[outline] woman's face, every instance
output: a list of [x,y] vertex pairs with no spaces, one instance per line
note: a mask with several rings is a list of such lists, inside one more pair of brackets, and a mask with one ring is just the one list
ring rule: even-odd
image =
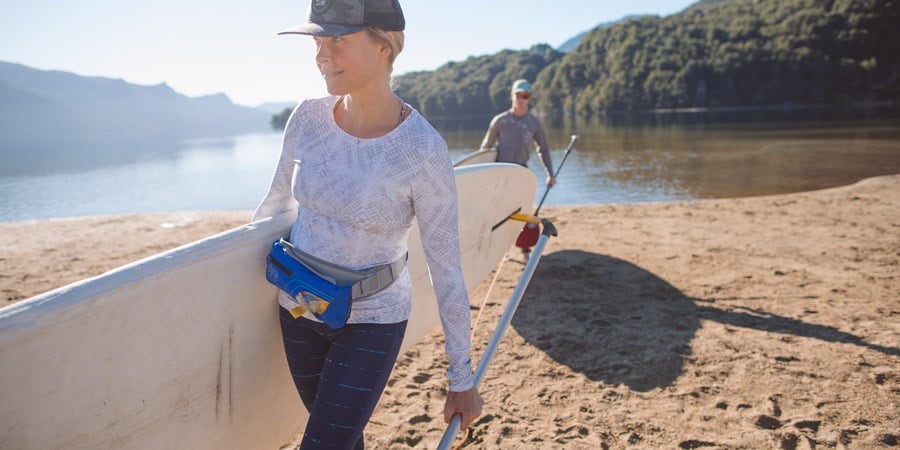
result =
[[366,30],[342,36],[326,37],[314,37],[316,48],[316,63],[325,80],[328,92],[333,95],[344,95],[360,91],[377,82],[383,83],[382,77],[389,77],[389,71],[387,63],[387,56],[390,52],[387,43],[372,37]]

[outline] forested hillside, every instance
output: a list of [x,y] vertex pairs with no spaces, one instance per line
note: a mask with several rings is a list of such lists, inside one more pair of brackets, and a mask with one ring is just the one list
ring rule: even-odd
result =
[[394,88],[398,95],[415,107],[427,117],[451,117],[472,114],[482,115],[494,111],[498,111],[510,106],[509,90],[513,81],[519,78],[536,79],[539,73],[548,66],[562,58],[564,54],[543,43],[524,51],[505,50],[493,55],[471,57],[461,62],[450,62],[433,71],[414,72],[398,76],[394,79]]
[[[642,16],[611,24],[602,24],[586,35],[572,52],[563,53],[543,44],[521,51],[505,50],[493,55],[473,56],[463,61],[447,63],[435,70],[401,74],[394,79],[396,92],[430,119],[491,115],[510,106],[509,87],[516,78],[533,79],[536,92],[534,109],[548,115],[586,118],[604,115],[608,112],[681,108],[749,107],[780,105],[839,105],[880,102],[896,104],[900,98],[900,0],[701,0],[682,12],[666,17]],[[273,118],[273,126],[283,126],[286,115]]]
[[535,83],[538,95],[549,100],[541,103],[543,110],[586,116],[602,114],[608,111],[663,108],[840,103],[863,101],[898,101],[900,77],[900,30],[898,16],[898,2],[890,0],[738,0],[702,8],[691,8],[682,13],[664,18],[645,18],[594,31],[583,40],[578,48],[541,73]]
[[397,92],[429,117],[452,117],[473,114],[491,114],[509,106],[508,89],[514,78],[535,79],[537,111],[589,117],[615,110],[637,110],[665,108],[817,104],[835,104],[900,100],[900,31],[899,2],[891,0],[703,0],[679,14],[666,17],[644,17],[594,29],[573,52],[562,54],[543,44],[524,51],[507,51],[446,64],[434,71],[405,74],[396,77]]

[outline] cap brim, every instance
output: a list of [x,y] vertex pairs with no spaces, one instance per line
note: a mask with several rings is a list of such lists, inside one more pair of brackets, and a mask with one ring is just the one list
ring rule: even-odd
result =
[[325,23],[321,24],[311,23],[307,23],[302,25],[278,32],[277,35],[296,34],[318,36],[340,36],[350,34],[367,29],[369,26],[358,26],[331,24]]

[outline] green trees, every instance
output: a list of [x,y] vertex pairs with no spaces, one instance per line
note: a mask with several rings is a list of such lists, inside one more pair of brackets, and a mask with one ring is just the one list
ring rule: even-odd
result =
[[450,62],[431,72],[418,72],[405,74],[395,77],[394,88],[398,95],[428,117],[457,117],[469,115],[485,115],[508,108],[510,104],[509,89],[514,79],[525,78],[533,80],[545,68],[564,55],[544,43],[523,51],[504,50],[494,55],[474,56],[460,62]]
[[682,13],[664,18],[645,18],[595,30],[584,39],[579,47],[541,74],[536,85],[539,94],[555,99],[551,105],[563,105],[561,109],[544,111],[579,116],[601,115],[611,110],[634,110],[668,108],[840,103],[860,101],[897,101],[900,76],[899,36],[897,30],[898,2],[891,0],[737,0],[688,9]]
[[275,130],[279,130],[284,129],[288,120],[293,109],[291,108],[286,108],[281,112],[272,116],[270,122],[271,127]]
[[505,50],[493,55],[474,56],[460,62],[450,62],[433,71],[409,73],[395,77],[395,91],[430,119],[474,116],[488,116],[509,107],[509,87],[516,78],[532,79],[536,90],[535,109],[549,115],[587,118],[621,110],[645,110],[679,108],[740,107],[810,104],[843,104],[855,102],[900,102],[900,0],[702,0],[680,13],[663,18],[652,16],[635,17],[616,24],[599,26],[586,35],[572,52],[563,54],[544,44],[520,51]]

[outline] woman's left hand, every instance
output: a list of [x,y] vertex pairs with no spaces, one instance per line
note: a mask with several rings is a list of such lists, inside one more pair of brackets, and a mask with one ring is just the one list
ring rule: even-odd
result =
[[481,415],[483,405],[483,401],[476,388],[473,388],[466,391],[458,392],[449,391],[445,404],[444,413],[446,423],[450,423],[453,415],[459,413],[461,416],[461,429],[466,430],[476,418]]

